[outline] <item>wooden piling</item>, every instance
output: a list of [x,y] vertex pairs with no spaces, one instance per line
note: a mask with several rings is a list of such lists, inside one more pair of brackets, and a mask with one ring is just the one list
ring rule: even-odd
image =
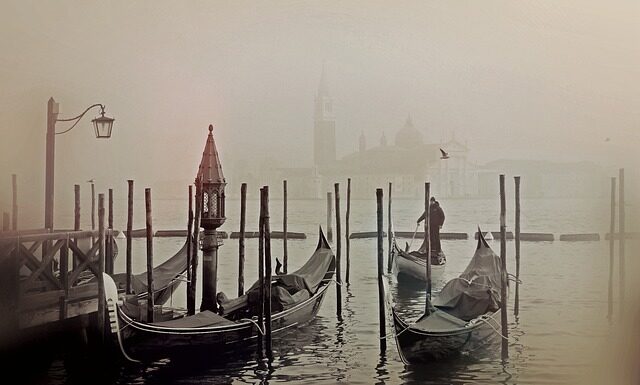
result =
[[95,231],[95,209],[96,211],[95,202],[96,197],[95,194],[95,186],[94,182],[91,182],[91,203],[92,201],[91,208],[91,221],[92,231]]
[[198,250],[200,230],[200,223],[202,208],[202,194],[201,181],[197,178],[195,181],[195,206],[194,225],[192,238],[191,277],[192,278],[191,289],[187,297],[187,310],[189,315],[195,315],[196,299],[197,278],[198,256]]
[[271,258],[270,218],[269,209],[269,186],[263,186],[264,215],[263,224],[264,244],[265,276],[265,300],[264,304],[265,312],[265,347],[266,355],[269,361],[273,361],[272,340],[271,299],[271,279],[272,275]]
[[501,174],[499,177],[500,185],[500,230],[501,234],[500,245],[501,275],[501,314],[502,336],[502,359],[508,359],[508,330],[507,307],[507,288],[508,282],[506,260],[506,210],[505,187],[505,175]]
[[16,174],[12,174],[12,222],[11,226],[13,231],[17,231],[18,216],[17,193],[17,176]]
[[387,232],[388,236],[388,251],[387,268],[387,272],[391,274],[392,268],[392,244],[393,240],[392,231],[392,215],[391,211],[392,207],[392,182],[389,182],[388,187],[388,228]]
[[151,195],[151,188],[145,188],[145,200],[146,222],[146,242],[147,250],[146,254],[147,258],[146,260],[147,278],[147,322],[149,323],[154,322],[154,302],[153,279],[153,237],[152,218]]
[[378,285],[379,307],[379,337],[381,354],[386,351],[386,324],[385,295],[383,279],[384,269],[384,258],[383,235],[383,189],[379,188],[376,189],[377,209],[377,273]]
[[619,213],[618,217],[619,221],[618,228],[620,236],[619,239],[619,286],[620,308],[620,315],[624,315],[625,287],[625,240],[626,236],[625,231],[625,197],[624,172],[624,168],[619,168],[618,185],[618,191],[619,195],[618,200],[618,205]]
[[[80,219],[81,221],[80,202],[80,185],[75,183],[74,188],[74,231],[79,231],[81,226]],[[78,257],[74,251],[73,257],[73,261],[72,265],[74,270],[79,264]]]
[[[610,235],[609,240],[609,270],[608,293],[608,319],[611,320],[613,313],[613,279],[615,244],[615,237]],[[612,176],[611,181],[611,196],[610,211],[611,209],[610,218],[610,228],[609,230],[612,235],[615,233],[616,202],[616,178]]]
[[[264,281],[264,206],[264,191],[261,187],[260,192],[259,228],[258,253],[258,274],[259,294],[258,319],[258,324],[262,330],[265,330],[264,317],[265,288]],[[261,362],[264,357],[263,343],[264,337],[261,330],[258,330],[257,339],[257,351],[258,361]]]
[[331,192],[327,192],[327,238],[329,242],[333,242],[332,218],[332,194]]
[[189,184],[188,189],[188,218],[186,239],[187,245],[187,254],[186,258],[187,262],[187,283],[186,292],[187,298],[191,290],[192,279],[191,260],[191,256],[193,243],[192,242],[193,220],[193,186]]
[[247,184],[242,182],[241,187],[241,205],[240,214],[239,257],[238,287],[238,298],[244,294],[244,276],[245,254],[245,230],[246,224],[246,200]]
[[3,221],[2,230],[5,231],[10,231],[11,229],[11,221],[10,214],[7,212],[3,212]]
[[287,180],[283,180],[283,273],[286,274],[288,273],[288,247],[287,243],[288,241],[287,218],[288,214],[288,210],[287,203],[288,205],[287,186]]
[[127,180],[128,187],[127,208],[126,242],[126,293],[131,295],[132,291],[132,238],[133,222],[133,218],[134,186],[134,180]]
[[113,189],[109,187],[108,192],[108,211],[107,240],[105,246],[106,250],[105,271],[109,274],[113,274],[114,270],[113,249],[113,236],[112,238],[113,230]]
[[519,293],[520,259],[520,176],[514,176],[515,190],[515,249],[516,271],[515,303],[514,304],[514,315],[517,316],[519,315]]
[[98,235],[98,270],[99,274],[97,278],[98,284],[98,326],[99,334],[103,340],[106,334],[106,302],[104,284],[102,275],[105,268],[105,223],[104,194],[100,193],[98,199],[98,218],[99,222]]
[[341,317],[342,307],[342,302],[341,287],[342,283],[341,278],[341,231],[340,208],[340,202],[339,183],[334,183],[335,199],[336,225],[336,313],[339,319]]
[[426,247],[426,290],[425,313],[426,315],[430,314],[431,306],[431,300],[432,284],[431,280],[432,276],[431,255],[430,232],[430,182],[426,182],[424,188],[424,208],[425,212],[424,225],[424,240]]
[[345,235],[346,257],[346,273],[345,279],[348,286],[350,282],[350,230],[349,225],[351,205],[351,178],[347,178],[347,198],[346,207],[345,230]]

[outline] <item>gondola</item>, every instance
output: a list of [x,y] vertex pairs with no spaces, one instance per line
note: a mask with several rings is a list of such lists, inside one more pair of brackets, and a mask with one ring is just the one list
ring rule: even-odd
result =
[[[166,303],[177,289],[181,282],[185,281],[185,276],[187,268],[187,240],[184,245],[171,257],[153,269],[154,285],[154,303],[157,305],[162,305]],[[145,271],[143,273],[132,275],[132,291],[137,300],[143,300],[147,298],[147,276]],[[123,292],[126,288],[126,273],[119,273],[112,276],[118,290]],[[117,244],[115,243],[117,251]]]
[[[203,351],[214,359],[218,359],[231,351],[241,351],[255,345],[255,340],[263,328],[257,321],[257,314],[259,303],[259,283],[254,284],[242,297],[228,301],[222,293],[217,295],[221,314],[205,311],[189,316],[182,315],[158,322],[148,323],[142,320],[146,312],[137,305],[136,301],[127,300],[119,301],[116,284],[109,276],[104,275],[105,293],[111,326],[123,354],[128,359],[134,361],[151,361],[164,358],[177,358]],[[307,262],[298,270],[290,274],[272,276],[272,335],[275,340],[284,332],[305,324],[314,319],[333,278],[335,267],[335,258],[322,231],[320,231],[317,248]]]
[[396,342],[401,359],[405,364],[437,361],[452,357],[464,352],[472,351],[498,337],[501,326],[500,309],[501,270],[500,258],[491,249],[484,238],[480,235],[475,253],[467,267],[461,275],[449,281],[438,294],[434,296],[428,310],[417,321],[410,323],[402,319],[392,303],[391,307],[394,324]]
[[[392,262],[394,274],[397,274],[399,283],[422,284],[426,281],[426,253],[419,250],[409,251],[408,244],[403,251],[397,244],[395,234],[392,234]],[[432,276],[438,276],[442,274],[446,261],[445,253],[432,251],[431,256]]]

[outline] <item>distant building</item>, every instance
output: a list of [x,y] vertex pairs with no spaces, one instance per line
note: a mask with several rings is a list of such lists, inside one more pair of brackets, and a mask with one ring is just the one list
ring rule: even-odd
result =
[[333,110],[333,99],[329,94],[328,87],[326,81],[324,67],[323,69],[317,93],[315,98],[314,119],[314,139],[313,143],[314,149],[313,153],[314,159],[314,165],[322,171],[334,163],[336,158],[335,116]]

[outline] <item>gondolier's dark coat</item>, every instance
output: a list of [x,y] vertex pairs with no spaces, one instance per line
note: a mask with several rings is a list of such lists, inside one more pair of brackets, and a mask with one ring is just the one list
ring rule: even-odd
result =
[[[430,214],[429,221],[431,249],[435,251],[441,251],[440,236],[439,234],[440,228],[444,223],[445,219],[445,214],[438,201],[435,201],[429,205]],[[426,213],[423,213],[417,220],[418,223],[425,219]],[[426,249],[426,245],[422,245],[421,250]]]

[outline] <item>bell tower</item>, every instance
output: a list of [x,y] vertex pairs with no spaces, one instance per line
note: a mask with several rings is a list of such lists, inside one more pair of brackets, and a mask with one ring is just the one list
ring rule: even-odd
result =
[[335,116],[333,110],[333,99],[329,94],[325,74],[324,65],[317,93],[315,98],[314,121],[314,165],[321,169],[327,167],[336,160]]

